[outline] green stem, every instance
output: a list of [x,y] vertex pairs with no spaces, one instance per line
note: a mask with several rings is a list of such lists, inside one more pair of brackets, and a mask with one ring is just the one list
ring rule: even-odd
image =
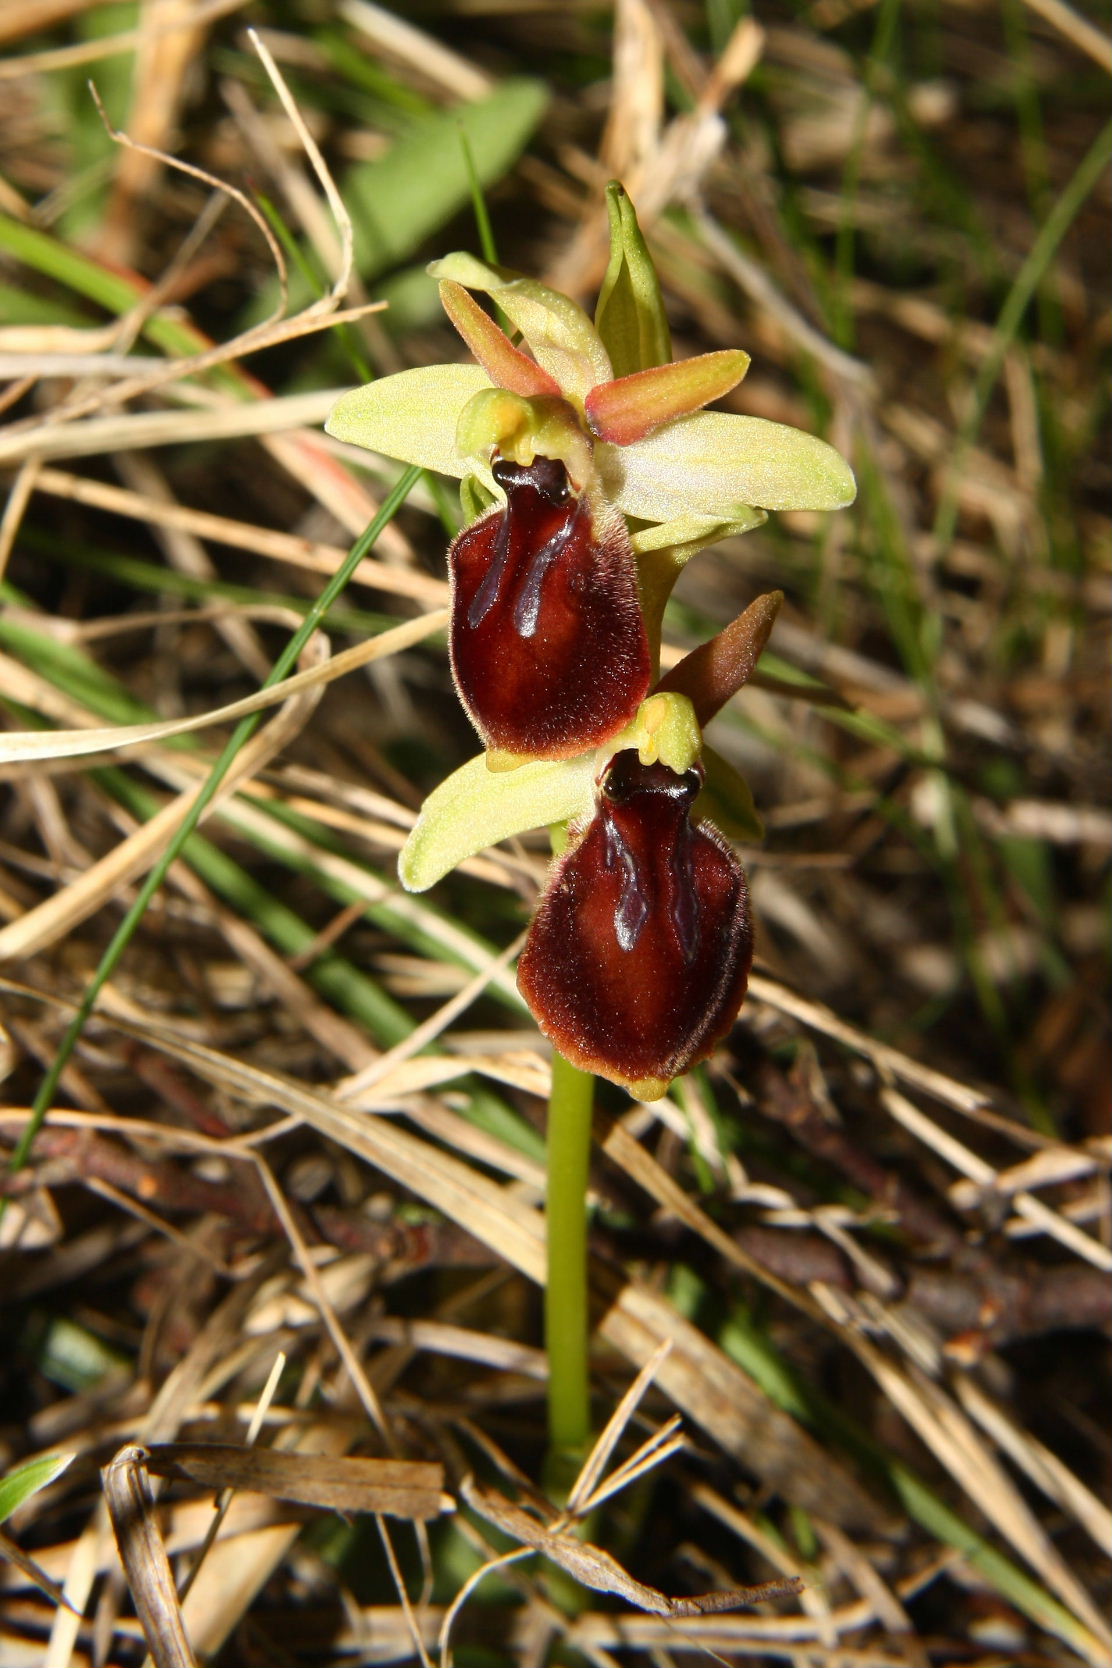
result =
[[588,1346],[589,1330],[587,1261],[587,1196],[594,1079],[554,1053],[547,1139],[547,1270],[545,1312],[545,1331],[549,1368],[548,1408],[551,1470],[562,1473],[583,1459],[590,1439]]

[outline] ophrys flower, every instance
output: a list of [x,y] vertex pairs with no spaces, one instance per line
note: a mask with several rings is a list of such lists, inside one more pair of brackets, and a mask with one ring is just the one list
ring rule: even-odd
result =
[[[750,360],[740,348],[673,362],[657,278],[624,192],[610,188],[612,256],[593,322],[575,302],[535,281],[501,271],[461,253],[432,264],[445,308],[479,363],[414,368],[341,397],[326,423],[337,438],[460,478],[468,525],[453,546],[452,658],[461,696],[486,746],[515,757],[560,758],[603,743],[626,725],[649,686],[648,661],[655,663],[664,603],[682,563],[704,544],[759,525],[768,509],[833,509],[853,499],[853,476],[834,448],[802,431],[761,419],[702,409],[737,386]],[[470,293],[487,293],[528,350],[518,347]],[[591,716],[584,711],[583,677],[588,677],[597,696]],[[505,667],[505,685],[495,689],[486,670]],[[621,518],[639,523],[629,539]]]

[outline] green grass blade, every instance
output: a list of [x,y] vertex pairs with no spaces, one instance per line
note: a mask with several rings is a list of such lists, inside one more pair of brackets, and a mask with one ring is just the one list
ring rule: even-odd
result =
[[33,1460],[9,1472],[0,1481],[0,1522],[5,1521],[32,1496],[47,1486],[65,1471],[74,1458],[74,1453],[48,1456]]

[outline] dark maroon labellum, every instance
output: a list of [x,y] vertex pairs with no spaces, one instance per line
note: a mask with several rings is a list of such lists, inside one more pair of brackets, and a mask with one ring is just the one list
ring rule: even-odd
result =
[[745,873],[717,830],[707,823],[692,824],[691,810],[702,783],[701,769],[678,774],[660,764],[642,765],[635,750],[616,754],[602,782],[596,814],[579,840],[556,865],[519,961],[518,984],[542,1030],[571,1063],[622,1084],[649,1098],[662,1093],[668,1081],[707,1055],[732,1026],[745,992],[753,952]]
[[593,513],[586,497],[574,494],[561,461],[539,456],[528,466],[497,459],[492,472],[508,499],[458,535],[448,553],[452,592],[451,657],[459,694],[486,746],[544,758],[566,758],[603,743],[631,721],[650,684],[650,655],[638,599],[634,562],[623,518],[615,511]]

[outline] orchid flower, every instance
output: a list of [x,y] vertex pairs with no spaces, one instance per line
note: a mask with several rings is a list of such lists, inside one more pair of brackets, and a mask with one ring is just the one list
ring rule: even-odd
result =
[[[648,690],[666,599],[684,562],[704,545],[760,525],[769,510],[832,510],[853,501],[853,474],[835,449],[809,434],[768,420],[702,409],[734,389],[748,368],[749,354],[733,348],[674,362],[656,273],[627,197],[618,185],[608,189],[612,253],[593,322],[574,301],[544,286],[458,252],[432,264],[446,311],[478,363],[413,368],[354,390],[338,400],[325,426],[332,436],[460,479],[467,526],[448,553],[453,592],[451,652],[459,693],[488,751],[513,758],[568,758],[600,744],[628,724]],[[487,294],[527,347],[516,346],[470,292]],[[499,699],[491,699],[489,669],[495,661],[507,674]],[[533,693],[527,711],[516,698],[515,686],[528,679]],[[585,675],[595,694],[589,720],[582,711]],[[591,647],[604,617],[607,642]],[[549,487],[538,487],[538,459]],[[628,536],[622,519],[638,523]]]
[[639,706],[634,720],[601,748],[567,761],[533,760],[493,773],[484,754],[452,773],[428,798],[401,854],[398,868],[406,888],[423,891],[469,855],[527,828],[568,824],[568,846],[553,866],[519,963],[518,985],[544,1033],[571,1064],[616,1082],[641,1099],[658,1099],[676,1077],[707,1056],[732,1025],[745,992],[753,946],[744,873],[715,823],[740,840],[756,840],[763,833],[746,782],[703,740],[703,728],[752,675],[783,600],[782,592],[764,594],[714,638],[687,654]]
[[[327,432],[339,439],[466,481],[475,478],[493,499],[501,496],[490,466],[493,451],[527,466],[538,453],[563,460],[575,489],[600,497],[625,515],[667,529],[667,542],[654,533],[648,548],[688,544],[730,524],[758,525],[767,510],[835,510],[854,501],[853,473],[832,446],[804,432],[764,419],[702,410],[737,386],[749,366],[749,354],[736,348],[669,363],[670,341],[656,276],[625,192],[613,185],[608,192],[613,251],[593,322],[572,300],[531,279],[513,276],[459,252],[431,264],[446,311],[478,362],[407,369],[342,396],[326,423]],[[473,298],[470,291],[488,294],[531,352],[516,347]]]

